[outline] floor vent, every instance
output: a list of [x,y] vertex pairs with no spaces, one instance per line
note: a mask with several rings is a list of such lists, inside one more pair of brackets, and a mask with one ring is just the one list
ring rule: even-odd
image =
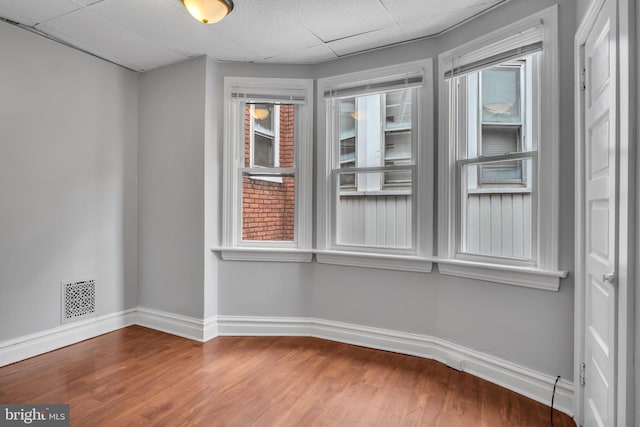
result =
[[89,316],[95,312],[95,280],[88,280],[76,282],[62,282],[62,303],[63,307],[62,322],[68,322]]

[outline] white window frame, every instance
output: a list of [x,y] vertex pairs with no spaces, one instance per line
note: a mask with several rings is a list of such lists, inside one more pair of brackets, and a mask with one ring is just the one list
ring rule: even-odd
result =
[[[429,59],[320,79],[317,82],[317,136],[318,146],[316,187],[317,191],[317,241],[316,260],[321,263],[411,271],[430,272],[432,265],[433,183],[433,87],[432,60]],[[334,211],[333,169],[336,156],[333,135],[330,101],[325,101],[324,94],[328,91],[343,87],[351,87],[378,81],[390,80],[417,73],[422,76],[422,84],[417,103],[416,120],[414,127],[415,137],[414,152],[415,164],[413,178],[413,202],[414,206],[413,225],[416,239],[411,250],[376,247],[335,245],[334,240],[334,229],[336,222]],[[394,192],[382,189],[381,195]],[[366,168],[375,172],[382,168]]]
[[[313,111],[313,80],[302,79],[233,77],[224,77],[224,125],[223,202],[223,221],[222,246],[213,250],[219,251],[223,260],[275,261],[284,262],[311,262],[313,253],[312,245]],[[242,173],[246,171],[243,145],[245,136],[244,119],[244,103],[279,103],[286,104],[297,103],[295,127],[294,168],[280,168],[278,163],[272,168],[260,168],[276,176],[251,177],[255,179],[282,180],[277,174],[288,173],[295,173],[296,178],[295,199],[295,228],[293,241],[242,241]],[[253,124],[250,131],[251,147],[253,151]],[[253,152],[249,163],[253,162]],[[278,137],[276,128],[274,137]]]
[[[438,253],[439,271],[443,274],[557,291],[561,280],[568,272],[558,270],[559,172],[559,116],[558,19],[557,5],[540,12],[439,55],[439,110]],[[458,252],[460,213],[458,209],[458,174],[456,168],[457,146],[454,91],[445,75],[456,63],[459,58],[463,58],[468,62],[482,60],[532,42],[542,42],[542,50],[538,60],[539,82],[538,153],[538,170],[534,172],[536,187],[545,191],[538,191],[538,202],[533,215],[537,220],[535,262],[520,262],[506,257],[470,256]]]

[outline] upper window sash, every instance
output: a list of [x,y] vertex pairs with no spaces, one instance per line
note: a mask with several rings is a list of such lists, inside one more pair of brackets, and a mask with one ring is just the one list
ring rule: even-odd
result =
[[[409,159],[408,165],[416,165],[417,153],[419,142],[418,136],[420,101],[420,95],[416,88],[409,88],[411,95],[411,126],[390,127],[386,122],[386,99],[385,94],[390,92],[382,92],[380,102],[379,124],[375,125],[375,131],[380,133],[380,146],[367,145],[366,150],[377,150],[378,162],[374,166],[371,159],[365,158],[358,152],[366,147],[358,146],[359,129],[367,126],[359,126],[360,122],[356,118],[353,132],[343,132],[340,128],[341,119],[340,100],[336,99],[327,100],[327,115],[334,125],[331,131],[332,138],[331,155],[333,169],[347,168],[357,170],[368,167],[387,167],[384,162],[401,159]],[[386,145],[390,145],[393,134],[403,132],[412,132],[409,141],[411,149],[409,155],[396,158],[387,155]],[[354,137],[354,154],[352,158],[341,153],[341,142]],[[347,163],[354,163],[354,166],[343,166]],[[398,90],[394,89],[391,93]]]

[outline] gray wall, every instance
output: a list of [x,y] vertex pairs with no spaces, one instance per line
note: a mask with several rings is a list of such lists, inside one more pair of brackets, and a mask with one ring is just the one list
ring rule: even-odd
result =
[[[317,78],[429,57],[553,4],[552,0],[537,1],[513,0],[502,7],[440,37],[312,66],[221,64],[202,57],[148,72],[139,76],[16,29],[0,24],[2,53],[1,82],[6,86],[0,106],[3,133],[0,171],[2,239],[0,243],[0,307],[3,319],[0,339],[46,329],[59,323],[58,292],[59,280],[96,275],[100,285],[101,314],[136,305],[136,274],[138,305],[199,318],[216,315],[307,316],[436,336],[551,374],[571,379],[573,356],[573,279],[564,279],[557,293],[444,276],[438,273],[424,274],[314,264],[221,262],[207,248],[218,245],[221,228],[222,79],[224,75]],[[561,112],[561,269],[573,270],[573,164],[572,45],[576,16],[574,0],[560,0]],[[9,332],[5,326],[7,319],[17,319]]]
[[[277,264],[234,262],[220,262],[219,287],[219,313],[223,315],[288,316],[307,316],[435,336],[553,375],[571,380],[573,375],[573,278],[563,280],[558,293],[516,287],[441,275],[437,272],[426,274],[313,264]],[[573,1],[539,1],[513,0],[504,6],[439,37],[320,64],[314,67],[279,67],[240,65],[224,66],[220,73],[228,75],[266,75],[300,77],[325,77],[430,57],[436,59],[439,53],[559,2],[560,23],[561,123],[561,157],[560,268],[571,271],[573,267],[573,41],[576,19]]]
[[[640,320],[640,286],[637,284],[640,283],[640,183],[640,147],[636,146],[636,155],[637,159],[636,164],[636,254],[635,291],[635,386],[635,420],[640,423]],[[635,44],[636,58],[636,105],[637,123],[640,123],[640,23],[640,5],[636,0],[635,4],[636,30]],[[640,136],[640,132],[636,126],[636,142]]]
[[219,74],[218,63],[207,57],[206,62],[205,85],[206,89],[204,114],[205,120],[204,155],[204,245],[201,249],[204,257],[204,296],[203,301],[204,305],[203,318],[209,318],[218,314],[218,257],[209,249],[218,245],[221,235],[221,214],[219,201],[222,193],[222,166],[219,161],[223,154],[222,150],[223,130],[222,104],[218,101],[223,95],[223,87],[218,78]]
[[578,24],[582,21],[581,20],[589,6],[592,0],[575,0],[576,2],[576,14],[577,22]]
[[[268,316],[305,316],[311,313],[309,309],[313,277],[311,264],[253,262],[232,262],[218,261],[218,314]],[[313,67],[306,65],[277,65],[220,63],[214,79],[215,92],[223,92],[224,76],[292,78],[313,78]],[[223,140],[221,127],[218,141],[220,157],[218,159],[220,171],[222,170],[222,152]],[[218,176],[221,195],[223,180],[221,172]],[[218,199],[219,217],[222,218],[221,199]],[[222,123],[222,108],[217,119]],[[218,102],[221,106],[223,97],[219,96]],[[219,246],[222,241],[218,240],[214,246]],[[223,226],[220,221],[219,228]]]
[[138,202],[138,255],[139,265],[138,288],[138,302],[140,306],[198,318],[204,317],[204,291],[205,259],[203,253],[205,242],[204,212],[205,208],[205,133],[212,130],[205,125],[206,89],[206,57],[201,57],[141,74],[139,80],[139,103]]
[[0,22],[0,130],[0,337],[0,341],[59,326],[61,317],[60,281],[94,278],[96,282],[96,314],[101,315],[135,307],[137,280],[136,219],[137,129],[137,74],[4,23]]

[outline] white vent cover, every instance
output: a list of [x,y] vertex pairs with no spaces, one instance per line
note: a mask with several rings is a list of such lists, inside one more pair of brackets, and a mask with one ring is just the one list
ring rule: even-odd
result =
[[95,280],[87,280],[76,282],[63,282],[61,287],[62,295],[62,323],[67,322],[86,317],[95,312]]

